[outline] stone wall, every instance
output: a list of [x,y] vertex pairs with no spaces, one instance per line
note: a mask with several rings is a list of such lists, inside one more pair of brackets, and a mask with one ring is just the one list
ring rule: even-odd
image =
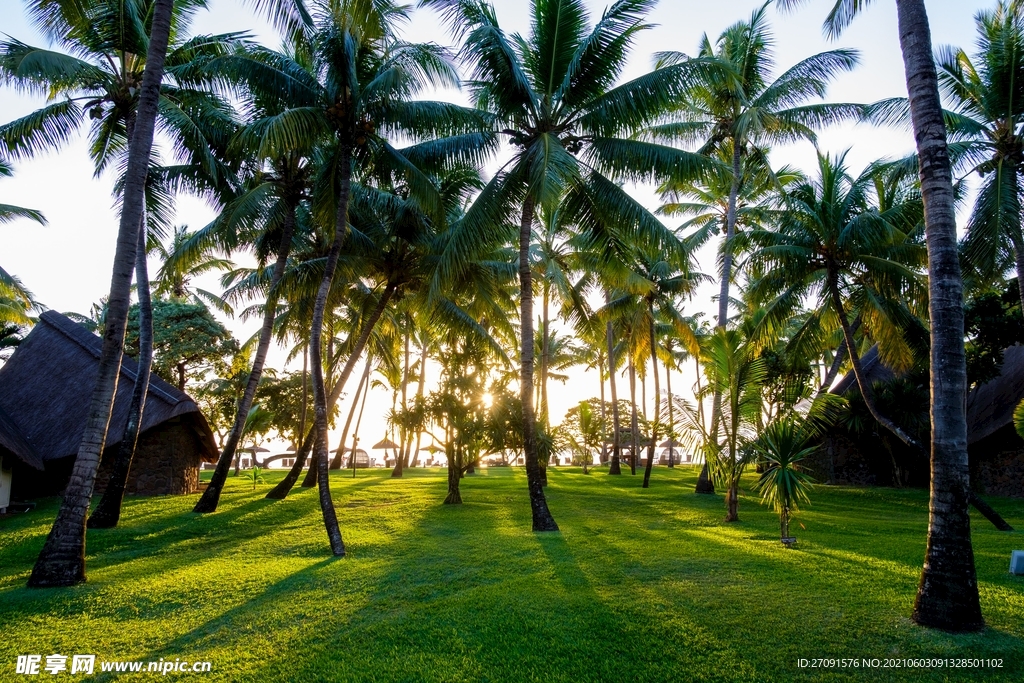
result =
[[972,486],[980,493],[991,495],[1024,498],[1024,441],[1016,433],[1012,425],[1007,425],[988,437],[970,446],[971,474]]
[[[191,493],[197,490],[201,446],[193,428],[180,418],[175,418],[141,434],[126,487],[126,495],[162,495]],[[117,445],[105,450],[96,482],[96,494],[102,493],[106,486],[117,453]]]
[[[893,486],[897,484],[893,475],[893,458],[887,449],[874,442],[866,446],[856,443],[841,433],[834,433],[826,436],[821,448],[805,461],[807,470],[818,482],[859,486]],[[969,451],[972,488],[980,494],[1020,498],[1024,498],[1024,441],[1017,435],[1012,426],[1008,425],[989,437],[970,446]],[[927,466],[922,462],[918,467],[920,476],[909,477],[902,484],[927,488]]]

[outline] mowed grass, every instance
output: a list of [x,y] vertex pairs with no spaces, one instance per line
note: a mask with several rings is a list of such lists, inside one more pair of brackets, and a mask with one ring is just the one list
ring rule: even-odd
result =
[[[17,654],[96,654],[99,660],[208,660],[213,670],[206,674],[168,674],[172,678],[212,681],[473,681],[541,682],[620,681],[1024,680],[1024,578],[1008,575],[1009,551],[1024,548],[1024,533],[999,533],[980,516],[973,519],[977,569],[987,630],[982,634],[954,636],[917,627],[909,619],[924,553],[928,499],[925,491],[820,487],[793,526],[800,549],[786,550],[778,543],[777,519],[748,493],[741,498],[739,523],[723,524],[723,498],[694,495],[695,470],[655,470],[651,490],[640,489],[641,478],[552,467],[547,496],[562,533],[533,534],[522,469],[493,468],[463,480],[463,506],[443,506],[445,471],[415,469],[396,481],[380,470],[334,474],[331,484],[348,551],[347,558],[330,559],[315,490],[297,489],[285,501],[269,502],[262,496],[282,474],[271,473],[255,493],[241,478],[230,478],[218,513],[201,517],[190,513],[197,496],[127,499],[120,527],[88,535],[88,583],[68,589],[28,589],[24,586],[58,506],[53,498],[29,514],[0,518],[0,681],[30,680],[14,673]],[[1002,669],[814,669],[798,667],[798,659],[829,658],[981,658],[1002,660]],[[1024,501],[991,500],[1018,529],[1024,527]],[[119,680],[152,680],[157,674],[121,674]]]

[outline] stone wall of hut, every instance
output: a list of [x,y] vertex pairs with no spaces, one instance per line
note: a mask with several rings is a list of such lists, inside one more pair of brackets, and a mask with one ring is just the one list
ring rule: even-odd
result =
[[[159,425],[141,434],[126,487],[126,495],[160,495],[192,493],[198,489],[201,445],[193,428],[183,418],[175,418]],[[105,450],[97,477],[96,490],[98,494],[104,492],[117,452],[118,445]]]
[[[817,482],[842,485],[865,486],[895,486],[896,482],[892,473],[893,463],[892,455],[876,443],[859,444],[840,433],[828,434],[819,449],[806,462],[805,467]],[[1012,426],[1006,426],[989,437],[970,446],[969,451],[972,487],[979,493],[985,495],[1024,498],[1024,441],[1017,435]],[[922,462],[921,475],[910,482],[911,486],[927,487],[927,481],[921,478],[926,475],[926,468]]]
[[1007,425],[988,437],[970,446],[971,476],[972,485],[978,492],[989,495],[1024,498],[1024,441],[1016,433],[1012,425]]

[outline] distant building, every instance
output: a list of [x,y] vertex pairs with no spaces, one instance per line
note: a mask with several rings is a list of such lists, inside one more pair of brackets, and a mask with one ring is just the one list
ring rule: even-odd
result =
[[[62,315],[48,310],[0,371],[0,461],[13,498],[20,499],[62,493],[69,479],[84,429],[91,395],[97,376],[102,339]],[[125,493],[141,495],[184,494],[197,490],[200,463],[216,461],[218,451],[210,427],[192,398],[155,376],[151,377],[137,450]],[[95,488],[96,493],[104,491],[125,425],[137,372],[137,363],[126,355],[121,368],[113,410]]]

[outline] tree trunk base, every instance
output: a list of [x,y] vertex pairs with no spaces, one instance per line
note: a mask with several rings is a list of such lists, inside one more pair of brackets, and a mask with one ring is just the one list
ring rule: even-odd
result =
[[86,525],[88,529],[104,529],[115,528],[119,522],[120,514],[120,506],[116,510],[110,511],[106,510],[99,506],[89,517]]
[[714,485],[709,476],[709,471],[707,463],[705,463],[702,469],[695,488],[695,493],[702,494],[715,494],[715,490]]

